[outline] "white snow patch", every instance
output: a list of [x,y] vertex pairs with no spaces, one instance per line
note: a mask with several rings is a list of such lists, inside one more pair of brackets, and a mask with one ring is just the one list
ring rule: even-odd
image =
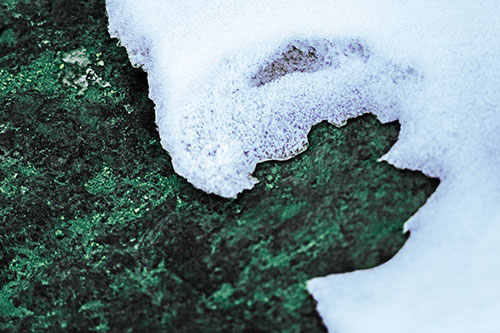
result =
[[90,61],[86,53],[86,49],[77,49],[64,54],[64,55],[62,59],[63,62],[71,64],[75,64],[82,67],[88,66],[90,63]]
[[251,176],[257,163],[265,160],[290,158],[305,149],[308,131],[313,124],[325,119],[337,125],[366,112],[374,113],[383,122],[398,119],[402,125],[399,140],[383,159],[398,167],[419,170],[442,181],[437,191],[405,227],[413,232],[404,247],[391,261],[374,269],[309,280],[308,289],[318,301],[318,309],[329,329],[340,332],[495,332],[500,329],[500,285],[500,90],[500,4],[498,0],[456,1],[342,0],[338,1],[260,0],[177,1],[169,0],[107,0],[111,36],[118,37],[127,50],[132,63],[148,71],[150,95],[156,106],[156,119],[164,148],[170,152],[175,170],[201,189],[227,197],[233,197],[243,190],[251,188],[257,180]]

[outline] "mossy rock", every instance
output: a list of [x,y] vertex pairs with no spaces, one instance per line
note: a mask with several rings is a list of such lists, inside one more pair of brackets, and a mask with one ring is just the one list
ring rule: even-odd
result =
[[[324,123],[314,127],[309,136],[310,146],[306,152],[287,162],[269,162],[259,165],[255,174],[261,181],[252,191],[245,191],[235,200],[227,200],[200,192],[174,173],[169,156],[161,147],[155,125],[153,103],[149,100],[146,74],[130,66],[124,49],[108,36],[104,1],[9,0],[0,6],[0,92],[0,330],[5,331],[147,331],[324,331],[304,282],[312,277],[376,266],[392,257],[407,239],[401,225],[422,205],[437,186],[437,182],[419,173],[399,170],[378,160],[398,138],[398,123],[382,125],[372,116],[362,116],[339,129]],[[84,65],[64,60],[75,49],[87,59]]]

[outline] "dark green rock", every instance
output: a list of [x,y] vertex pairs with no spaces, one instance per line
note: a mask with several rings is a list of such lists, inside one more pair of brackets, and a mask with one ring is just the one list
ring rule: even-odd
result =
[[[396,141],[399,129],[398,123],[382,125],[370,116],[358,118],[339,129],[325,123],[315,126],[310,135],[310,149],[287,162],[270,162],[259,165],[255,174],[261,181],[254,190],[245,192],[235,200],[226,200],[200,192],[174,173],[167,153],[161,148],[154,122],[153,103],[149,100],[145,73],[130,66],[124,49],[108,37],[104,1],[8,0],[0,4],[0,331],[126,331],[274,331],[311,332],[324,330],[305,287],[306,280],[317,276],[375,266],[391,258],[406,240],[401,226],[425,201],[437,186],[437,182],[418,173],[398,170],[377,160]],[[82,65],[64,59],[75,50],[89,63]]]

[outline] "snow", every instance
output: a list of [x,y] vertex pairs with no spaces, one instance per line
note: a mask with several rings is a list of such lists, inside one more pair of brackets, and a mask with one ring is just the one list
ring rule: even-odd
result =
[[126,47],[132,63],[147,70],[151,98],[156,104],[156,120],[164,148],[170,153],[175,170],[198,188],[226,197],[233,197],[258,182],[251,175],[257,163],[267,160],[291,158],[305,149],[309,127],[325,119],[340,126],[348,119],[366,112],[374,113],[382,122],[398,119],[401,124],[400,136],[393,148],[381,158],[398,167],[418,170],[442,180],[438,190],[405,225],[412,235],[401,251],[388,263],[373,269],[318,278],[308,281],[308,289],[318,302],[318,310],[329,329],[336,332],[496,332],[500,327],[500,286],[500,238],[500,4],[498,0],[454,1],[341,0],[337,1],[261,0],[178,1],[166,0],[107,0],[110,33]]

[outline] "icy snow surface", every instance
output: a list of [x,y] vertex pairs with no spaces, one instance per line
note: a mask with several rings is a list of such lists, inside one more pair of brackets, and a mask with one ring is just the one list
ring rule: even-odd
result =
[[231,198],[257,182],[251,176],[256,164],[265,160],[290,158],[306,148],[308,131],[312,125],[325,119],[337,125],[366,112],[374,113],[382,122],[398,119],[402,125],[399,140],[383,158],[397,167],[419,170],[441,179],[441,185],[420,211],[404,226],[413,233],[401,251],[388,263],[373,269],[318,278],[309,281],[308,288],[318,302],[318,310],[328,328],[336,332],[500,332],[500,0],[417,0],[409,1],[387,0],[311,0],[212,0],[107,0],[111,36],[118,37],[127,50],[132,63],[147,70],[151,97],[156,106],[156,118],[163,146],[170,153],[175,170],[200,189]]

